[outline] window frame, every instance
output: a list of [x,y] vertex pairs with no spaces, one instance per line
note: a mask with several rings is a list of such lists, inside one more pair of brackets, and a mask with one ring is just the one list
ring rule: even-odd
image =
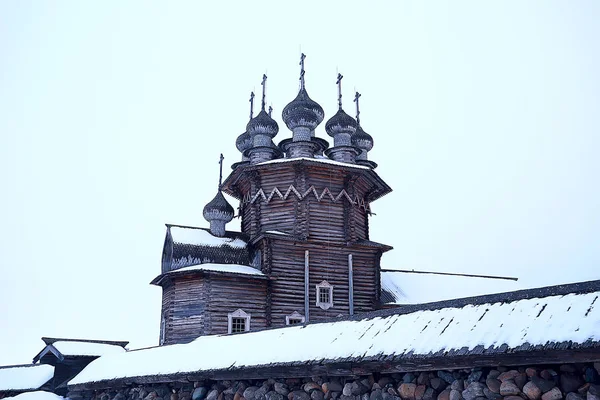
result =
[[234,332],[232,332],[233,324],[233,319],[235,318],[239,318],[244,319],[245,328],[243,332],[235,332],[235,334],[247,332],[251,331],[250,330],[251,315],[247,313],[240,309],[239,309],[231,313],[228,313],[228,334],[234,334]]
[[[301,314],[296,311],[295,310],[292,314],[288,315],[285,317],[286,325],[287,326],[297,325],[305,323],[305,316]],[[291,320],[298,320],[299,322],[294,323],[290,323]]]
[[[320,283],[316,285],[316,306],[320,307],[321,309],[326,310],[334,306],[333,297],[333,286],[325,280]],[[321,291],[326,290],[328,291],[329,302],[321,302]]]

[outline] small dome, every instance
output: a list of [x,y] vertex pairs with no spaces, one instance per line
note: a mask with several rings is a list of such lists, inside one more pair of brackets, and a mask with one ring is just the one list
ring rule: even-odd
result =
[[338,134],[343,133],[349,134],[351,135],[355,133],[357,126],[356,120],[347,114],[340,108],[336,114],[326,122],[325,129],[328,134],[333,137]]
[[209,202],[203,209],[203,215],[205,219],[209,222],[214,221],[220,221],[229,222],[233,219],[234,215],[234,208],[227,202],[220,189],[214,199]]
[[358,125],[355,133],[351,136],[352,145],[356,146],[362,150],[369,151],[373,148],[374,143],[373,139],[369,134],[364,131],[360,125]]
[[292,130],[297,127],[306,127],[313,131],[324,119],[324,113],[323,108],[309,97],[305,88],[302,88],[295,99],[285,106],[282,113],[282,117],[288,128]]
[[267,135],[274,138],[277,134],[279,129],[277,122],[270,117],[265,111],[266,110],[261,110],[259,114],[255,117],[251,119],[247,126],[247,132],[252,138],[256,135]]
[[237,137],[236,142],[236,146],[238,150],[242,153],[251,147],[252,147],[252,138],[248,133],[247,131],[246,131]]

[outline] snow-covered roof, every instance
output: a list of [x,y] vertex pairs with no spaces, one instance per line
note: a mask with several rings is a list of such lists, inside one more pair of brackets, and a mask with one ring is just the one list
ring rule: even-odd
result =
[[126,351],[124,348],[118,345],[80,341],[57,341],[52,344],[63,356],[102,356],[107,354],[122,353]]
[[173,238],[173,242],[177,243],[194,245],[199,246],[217,247],[226,246],[232,248],[246,248],[247,243],[239,238],[225,237],[217,237],[213,235],[207,230],[199,228],[192,228],[177,226],[171,226],[170,230]]
[[20,391],[38,389],[50,380],[54,374],[54,367],[50,365],[31,364],[29,365],[24,365],[5,367],[0,367],[0,391]]
[[408,306],[355,316],[348,320],[320,323],[247,333],[239,335],[203,336],[190,343],[166,346],[101,357],[90,364],[68,384],[74,385],[119,379],[135,383],[135,377],[186,374],[198,374],[249,369],[277,367],[281,373],[282,368],[348,362],[358,365],[362,362],[384,362],[388,365],[395,363],[406,368],[419,359],[447,360],[451,363],[457,357],[469,355],[503,354],[507,357],[513,357],[539,350],[544,354],[549,350],[558,349],[563,350],[600,348],[600,302],[596,303],[600,294],[600,281],[581,283],[449,301],[419,306]]
[[63,400],[64,398],[51,392],[43,391],[34,391],[30,392],[22,393],[16,396],[3,398],[3,400],[59,400]]
[[249,266],[236,264],[226,264],[206,263],[182,268],[168,272],[169,274],[192,271],[207,271],[225,273],[230,273],[248,275],[265,276],[262,272],[255,268]]
[[363,169],[370,170],[370,167],[357,164],[347,163],[336,161],[326,158],[317,158],[299,157],[297,158],[284,158],[271,160],[256,164],[257,165],[264,165],[284,163],[298,161],[305,161],[335,165],[352,168]]
[[209,229],[176,225],[167,225],[167,234],[163,251],[163,264],[162,269],[163,273],[180,268],[205,263],[234,264],[249,265],[251,260],[251,249],[247,241],[247,236],[239,232],[226,232],[225,237],[217,237],[211,234]]
[[420,304],[460,298],[507,292],[522,289],[520,283],[511,280],[443,275],[401,272],[388,272],[382,271],[381,276],[382,302],[389,304]]

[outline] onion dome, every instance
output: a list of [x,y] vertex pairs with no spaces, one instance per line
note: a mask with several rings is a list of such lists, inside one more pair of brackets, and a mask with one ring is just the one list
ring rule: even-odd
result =
[[358,148],[367,152],[373,148],[374,143],[373,139],[369,134],[364,131],[360,125],[358,125],[355,133],[351,136],[352,145],[358,147]]
[[283,120],[289,129],[293,131],[296,127],[304,127],[308,128],[312,131],[324,120],[324,112],[321,106],[310,98],[305,88],[303,86],[295,99],[285,106],[282,113]]
[[272,138],[276,136],[279,130],[277,122],[270,117],[263,108],[256,117],[252,118],[247,125],[247,132],[251,138],[257,135],[266,135]]
[[237,137],[236,142],[236,146],[238,150],[242,153],[252,147],[252,138],[247,131],[246,131]]
[[357,128],[357,124],[356,120],[347,114],[340,108],[336,114],[326,122],[325,129],[328,134],[333,137],[339,134],[346,134],[351,135],[355,133]]
[[233,219],[234,215],[234,208],[227,202],[220,189],[214,199],[209,202],[203,209],[203,215],[206,220],[212,224],[214,222],[219,222],[228,223]]

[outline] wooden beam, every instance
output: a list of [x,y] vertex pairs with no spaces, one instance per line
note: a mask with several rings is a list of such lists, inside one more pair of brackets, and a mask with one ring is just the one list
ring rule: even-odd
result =
[[457,276],[478,278],[495,279],[509,280],[516,281],[519,279],[515,277],[492,276],[488,275],[469,274],[453,273],[440,272],[430,271],[403,270],[395,269],[381,269],[381,272],[400,272],[404,273],[427,274],[440,275],[453,276]]
[[352,254],[348,254],[348,272],[349,276],[348,280],[349,288],[349,313],[350,315],[354,315],[354,296],[353,289],[354,291],[353,274],[353,258]]
[[305,299],[304,298],[305,313],[304,311],[305,317],[305,321],[307,324],[310,320],[309,315],[310,298],[309,300],[309,252],[307,249],[305,252],[305,277],[304,281],[305,291],[304,295]]

